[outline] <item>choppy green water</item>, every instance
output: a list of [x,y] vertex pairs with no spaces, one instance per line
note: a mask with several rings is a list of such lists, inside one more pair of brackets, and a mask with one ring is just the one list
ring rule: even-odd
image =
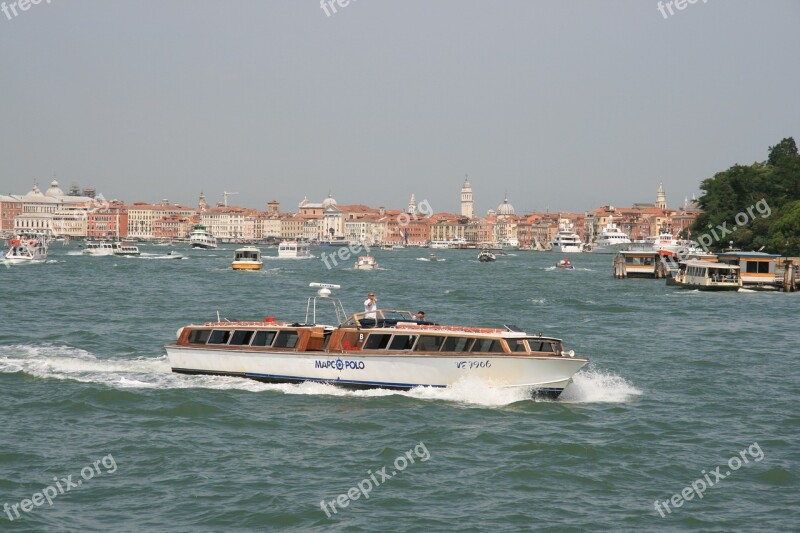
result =
[[[710,294],[675,289],[651,280],[613,280],[610,256],[573,256],[577,271],[553,270],[558,255],[519,252],[487,265],[476,262],[474,251],[436,251],[445,262],[426,262],[427,250],[375,251],[382,268],[375,272],[353,271],[351,262],[328,271],[320,260],[267,260],[261,272],[233,272],[229,267],[232,251],[187,251],[185,260],[164,260],[165,249],[145,245],[139,258],[93,258],[77,255],[77,248],[52,247],[48,264],[0,268],[2,299],[0,329],[0,504],[17,504],[69,475],[83,483],[12,520],[0,513],[0,529],[12,531],[121,530],[129,531],[318,530],[472,531],[697,529],[728,530],[797,529],[800,450],[799,294],[728,293]],[[512,324],[564,338],[566,347],[592,360],[558,401],[535,401],[470,382],[448,390],[350,392],[323,385],[267,385],[240,379],[170,374],[163,347],[183,324],[213,319],[217,312],[230,319],[303,318],[311,280],[342,284],[339,294],[349,312],[358,310],[368,290],[376,291],[381,307],[423,309],[431,320],[479,325]],[[703,493],[661,517],[653,502],[666,500],[719,466],[730,474]],[[381,483],[330,517],[319,507],[371,476]],[[750,446],[747,464],[732,472],[728,460]],[[396,459],[408,450],[415,461],[398,473]],[[385,465],[391,480],[375,475]]]

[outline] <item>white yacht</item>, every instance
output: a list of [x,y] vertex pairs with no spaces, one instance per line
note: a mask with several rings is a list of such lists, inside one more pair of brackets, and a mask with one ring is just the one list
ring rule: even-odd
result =
[[48,251],[46,234],[38,233],[23,233],[15,237],[9,239],[9,247],[4,256],[4,263],[9,264],[22,263],[43,262],[46,260]]
[[291,240],[289,241],[284,241],[279,244],[278,251],[278,258],[308,258],[312,257],[310,250],[309,244],[305,242]]
[[583,243],[579,235],[574,232],[572,223],[567,219],[562,219],[559,223],[559,231],[552,242],[552,251],[559,253],[579,253],[583,251]]
[[217,249],[217,238],[207,230],[205,226],[199,224],[194,226],[192,231],[189,236],[189,241],[192,248],[211,249]]
[[602,231],[600,235],[596,240],[592,248],[592,253],[603,254],[615,254],[620,251],[629,247],[632,242],[628,235],[623,232],[613,221],[609,220],[609,222]]
[[95,256],[110,256],[114,255],[114,246],[112,243],[105,241],[87,241],[84,248],[81,252],[82,255]]

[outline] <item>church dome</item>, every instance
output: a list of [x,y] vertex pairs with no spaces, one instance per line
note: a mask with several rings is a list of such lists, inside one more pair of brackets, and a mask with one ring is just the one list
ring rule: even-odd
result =
[[497,214],[505,216],[514,215],[515,213],[514,207],[508,202],[508,198],[506,196],[503,203],[498,206],[497,210]]
[[327,198],[322,202],[322,206],[325,210],[326,209],[332,206],[336,206],[337,204],[336,200],[329,194]]
[[38,184],[34,184],[34,185],[32,189],[27,195],[28,196],[43,196],[43,195],[40,190]]
[[55,197],[64,196],[64,192],[59,188],[59,183],[54,179],[51,183],[50,188],[46,191],[45,195],[51,197]]

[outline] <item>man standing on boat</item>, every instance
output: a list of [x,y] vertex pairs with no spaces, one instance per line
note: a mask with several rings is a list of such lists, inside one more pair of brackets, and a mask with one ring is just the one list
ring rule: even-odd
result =
[[364,309],[365,313],[364,318],[376,320],[377,318],[376,309],[377,311],[377,300],[373,292],[369,292],[367,299],[364,303]]

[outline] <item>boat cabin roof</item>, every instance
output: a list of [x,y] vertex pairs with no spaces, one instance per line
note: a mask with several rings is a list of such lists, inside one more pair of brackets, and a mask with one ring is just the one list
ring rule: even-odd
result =
[[756,259],[767,259],[771,260],[776,259],[781,256],[777,254],[770,254],[762,252],[750,252],[734,251],[732,252],[721,252],[716,255],[721,259],[733,259],[737,258]]
[[696,260],[686,261],[687,266],[716,269],[725,270],[738,270],[741,268],[737,265],[733,265],[725,263],[720,263],[708,261]]

